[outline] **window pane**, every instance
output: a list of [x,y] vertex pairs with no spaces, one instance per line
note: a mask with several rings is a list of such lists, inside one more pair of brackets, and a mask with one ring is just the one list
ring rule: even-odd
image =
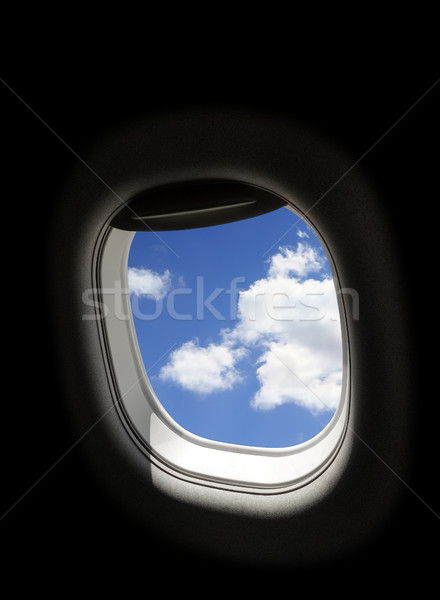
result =
[[329,423],[340,400],[342,377],[342,339],[337,298],[329,262],[319,240],[308,225],[289,209],[281,208],[270,213],[243,221],[211,227],[178,231],[135,233],[129,255],[128,276],[134,324],[145,369],[158,399],[170,416],[189,432],[211,440],[256,447],[289,447],[311,439]]

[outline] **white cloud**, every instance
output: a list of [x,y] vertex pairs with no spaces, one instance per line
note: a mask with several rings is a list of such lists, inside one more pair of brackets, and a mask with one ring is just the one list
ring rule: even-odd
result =
[[310,273],[321,270],[324,262],[315,249],[299,243],[296,250],[283,248],[271,258],[267,277],[256,281],[239,295],[238,308],[239,321],[234,329],[228,332],[229,339],[238,344],[254,345],[263,349],[256,373],[260,388],[251,402],[253,407],[266,410],[288,402],[293,402],[315,413],[336,408],[340,397],[341,383],[341,365],[342,351],[338,304],[333,281],[329,278],[310,278]]
[[279,247],[280,252],[274,255],[269,260],[270,264],[268,276],[282,276],[286,277],[290,275],[302,278],[311,273],[315,273],[321,270],[323,266],[323,260],[319,253],[310,246],[299,242],[296,250],[286,247]]
[[171,286],[171,273],[167,270],[161,275],[148,269],[132,267],[128,269],[128,281],[130,293],[132,293],[137,296],[152,296],[156,301],[164,298],[168,292]]
[[240,381],[242,377],[236,368],[236,362],[246,353],[244,348],[233,348],[226,343],[222,344],[211,344],[206,347],[201,347],[196,339],[185,343],[171,354],[169,362],[159,371],[159,378],[164,381],[170,381],[187,390],[202,394],[207,394],[232,389],[233,385]]
[[257,376],[260,386],[252,401],[252,406],[257,409],[267,410],[288,402],[292,402],[307,409],[314,414],[324,411],[336,409],[340,398],[341,378],[340,361],[324,352],[319,353],[301,344],[273,342],[269,346],[268,350],[260,357],[261,366],[257,369]]
[[339,316],[334,285],[332,279],[307,279],[303,281],[286,276],[279,276],[260,279],[239,294],[238,307],[239,322],[230,335],[244,343],[255,343],[266,340],[275,339],[286,341],[294,338],[299,339],[306,345],[315,345],[318,341],[320,346],[338,336],[338,326]]
[[298,228],[297,233],[298,237],[303,238],[308,238],[310,237],[307,232],[303,231],[299,229]]
[[221,343],[203,347],[196,341],[186,342],[171,355],[169,362],[160,372],[161,379],[172,381],[185,389],[206,394],[230,389],[243,378],[236,367],[248,348],[253,348],[260,352],[256,375],[260,387],[250,404],[256,409],[268,410],[291,401],[315,413],[335,409],[339,401],[341,388],[341,364],[342,352],[338,305],[333,280],[321,274],[324,266],[324,260],[317,250],[300,242],[296,249],[282,247],[269,261],[267,276],[254,282],[249,288],[239,293],[237,314],[238,320],[234,328],[221,330]]

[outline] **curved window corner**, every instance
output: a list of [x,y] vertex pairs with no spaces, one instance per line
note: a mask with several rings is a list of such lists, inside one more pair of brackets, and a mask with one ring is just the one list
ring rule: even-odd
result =
[[284,201],[256,188],[241,186],[236,195],[237,184],[225,194],[206,194],[210,199],[207,207],[203,191],[187,189],[177,205],[173,195],[159,202],[140,199],[126,216],[118,214],[107,231],[98,255],[97,313],[113,378],[115,403],[126,426],[152,462],[178,478],[211,486],[269,495],[302,487],[323,472],[333,460],[344,438],[349,407],[349,357],[344,310],[337,275],[330,253],[312,226]]

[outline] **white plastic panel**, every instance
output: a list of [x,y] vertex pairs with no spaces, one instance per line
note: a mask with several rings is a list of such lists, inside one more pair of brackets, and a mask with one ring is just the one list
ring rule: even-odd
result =
[[109,357],[118,395],[116,401],[122,417],[135,433],[138,441],[145,452],[169,471],[211,484],[238,487],[262,493],[295,488],[314,478],[330,464],[342,441],[346,426],[349,402],[349,370],[347,349],[344,343],[344,377],[341,400],[338,409],[327,427],[311,440],[289,448],[262,448],[233,445],[204,439],[185,430],[168,415],[157,399],[149,382],[138,347],[132,319],[127,277],[127,257],[133,233],[110,228],[100,258],[99,313],[105,316],[103,320]]

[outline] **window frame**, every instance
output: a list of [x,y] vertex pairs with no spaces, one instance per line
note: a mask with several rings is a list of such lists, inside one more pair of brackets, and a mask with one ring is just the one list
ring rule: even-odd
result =
[[343,360],[343,373],[341,397],[337,410],[325,428],[311,440],[285,448],[260,448],[220,442],[203,438],[184,429],[166,412],[157,398],[148,378],[139,349],[132,315],[127,273],[129,247],[135,233],[110,226],[105,231],[98,251],[96,288],[99,294],[96,305],[103,347],[107,348],[106,357],[108,371],[112,373],[114,403],[125,426],[145,454],[169,473],[203,485],[245,491],[257,494],[271,494],[289,491],[305,485],[320,475],[331,464],[343,442],[348,421],[350,401],[350,363],[347,324],[343,295],[339,293],[340,287],[336,268],[328,248],[315,226],[288,201],[284,199],[287,208],[308,223],[320,240],[329,261],[337,295],[341,325]]
[[[399,247],[391,232],[397,223],[388,221],[386,201],[356,162],[336,145],[289,118],[238,109],[200,108],[145,115],[98,137],[81,156],[93,170],[85,169],[83,163],[73,165],[54,210],[50,244],[50,287],[55,347],[59,358],[59,376],[63,386],[63,403],[84,460],[84,469],[102,486],[104,497],[136,523],[140,542],[148,545],[154,535],[208,556],[257,564],[312,564],[351,552],[370,539],[388,521],[404,489],[401,482],[409,473],[414,449],[413,411],[418,397],[412,362],[415,350],[405,290],[408,283]],[[135,435],[125,427],[114,401],[114,382],[106,357],[108,352],[96,316],[97,257],[112,219],[124,203],[148,190],[194,179],[223,179],[249,182],[294,200],[301,214],[312,214],[314,223],[329,244],[342,288],[357,290],[361,303],[359,320],[347,319],[350,344],[350,409],[344,439],[333,460],[320,475],[301,487],[281,493],[250,494],[244,489],[204,485],[177,472],[170,474],[164,465],[146,455]],[[348,317],[350,313],[350,300],[346,299]],[[107,522],[111,532],[112,514]]]

